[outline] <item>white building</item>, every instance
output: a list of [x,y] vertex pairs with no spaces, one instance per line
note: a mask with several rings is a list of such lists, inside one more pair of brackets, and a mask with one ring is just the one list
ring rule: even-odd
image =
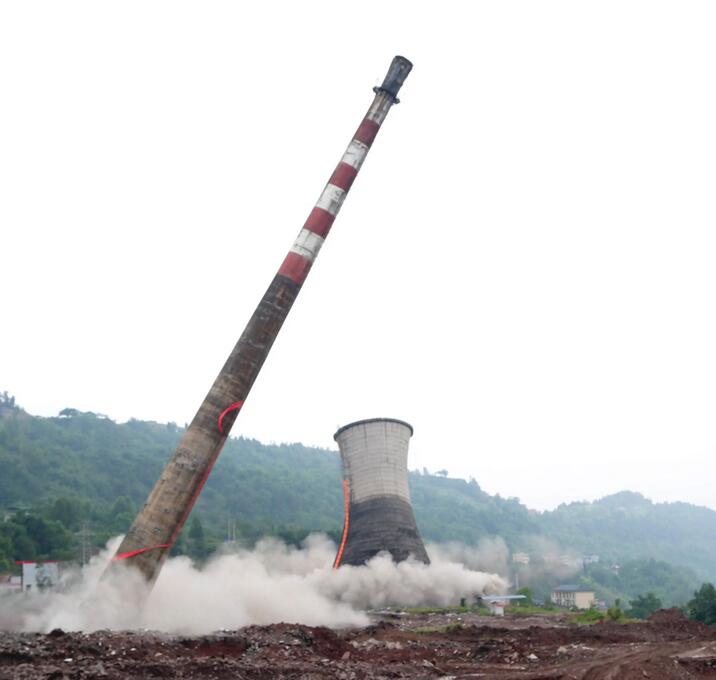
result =
[[512,562],[516,564],[520,564],[529,565],[530,563],[530,557],[528,553],[522,552],[517,552],[512,554]]
[[512,603],[518,601],[526,599],[525,595],[497,595],[493,596],[481,596],[480,599],[487,607],[491,614],[498,616],[504,616],[504,609]]
[[60,563],[56,561],[35,562],[29,561],[23,561],[18,563],[22,566],[21,587],[23,592],[27,592],[41,590],[52,587],[59,582],[60,574]]
[[595,592],[576,585],[562,585],[553,589],[551,595],[551,599],[554,604],[561,607],[574,607],[578,609],[589,609],[596,603]]

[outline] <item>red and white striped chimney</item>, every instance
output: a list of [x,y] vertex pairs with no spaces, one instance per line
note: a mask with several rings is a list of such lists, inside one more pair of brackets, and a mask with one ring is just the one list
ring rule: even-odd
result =
[[139,569],[150,584],[154,581],[189,514],[216,460],[236,418],[304,281],[391,106],[398,102],[397,94],[413,65],[406,59],[397,55],[393,60],[383,84],[375,89],[375,99],[298,236],[190,425],[185,432],[176,450],[125,537],[114,558],[114,565],[131,565]]
[[361,167],[374,140],[392,105],[398,103],[397,94],[412,67],[411,63],[403,57],[395,56],[382,87],[375,87],[376,97],[314,207],[302,229],[280,268],[278,273],[289,278],[299,285],[303,283]]

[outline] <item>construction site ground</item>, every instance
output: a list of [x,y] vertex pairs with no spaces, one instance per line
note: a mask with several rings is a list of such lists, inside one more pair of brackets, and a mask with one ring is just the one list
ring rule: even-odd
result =
[[567,613],[557,615],[488,617],[470,613],[377,614],[375,624],[361,629],[338,630],[285,623],[267,626],[255,626],[198,637],[170,635],[147,631],[75,633],[56,630],[46,634],[0,632],[0,678],[25,679],[155,678],[286,679],[438,678],[603,679],[654,680],[716,677],[716,629],[687,620],[678,610],[661,610],[645,622],[577,625]]

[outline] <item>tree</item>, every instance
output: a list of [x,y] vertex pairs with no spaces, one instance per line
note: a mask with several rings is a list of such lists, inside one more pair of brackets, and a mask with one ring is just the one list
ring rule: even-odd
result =
[[209,552],[206,542],[205,532],[201,521],[198,516],[194,516],[189,531],[187,545],[187,553],[193,558],[201,560],[205,558]]
[[107,518],[106,525],[110,528],[112,532],[121,533],[125,533],[129,528],[136,515],[136,509],[131,499],[126,496],[120,496],[115,500],[110,509],[109,517]]
[[689,614],[689,618],[711,625],[716,625],[716,589],[712,583],[704,583],[699,590],[694,593],[694,597],[687,605]]
[[[72,549],[74,541],[72,534],[57,520],[49,520],[33,513],[20,512],[13,519],[13,523],[21,527],[21,533],[13,540],[16,549],[27,550],[31,553],[27,558],[21,554],[17,555],[15,559],[70,559],[74,553]],[[28,545],[18,541],[24,529],[25,536],[32,542],[32,548]]]
[[616,598],[613,606],[607,609],[607,616],[611,621],[618,622],[622,621],[624,618],[624,613],[621,607],[621,603],[620,598]]
[[525,595],[525,600],[518,601],[519,605],[533,605],[533,592],[531,588],[524,586],[526,587],[519,588],[516,592],[517,595]]
[[58,415],[62,417],[74,417],[82,414],[80,411],[76,409],[67,407],[61,410]]
[[181,531],[170,550],[170,556],[173,557],[184,555],[187,553],[186,547],[186,543],[185,532]]
[[48,518],[59,521],[65,528],[72,530],[76,530],[79,526],[81,519],[82,512],[81,505],[77,500],[64,497],[58,497],[50,507],[47,513]]
[[642,594],[638,595],[635,600],[629,600],[630,608],[628,612],[629,616],[635,618],[646,619],[653,613],[662,607],[662,601],[651,592],[648,592],[646,595]]

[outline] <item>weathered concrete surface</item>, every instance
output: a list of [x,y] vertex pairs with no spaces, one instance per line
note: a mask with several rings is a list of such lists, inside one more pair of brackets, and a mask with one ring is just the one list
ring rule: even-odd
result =
[[409,441],[413,431],[409,424],[395,419],[376,418],[350,424],[338,430],[334,437],[340,447],[344,476],[348,483],[349,495],[348,525],[340,564],[361,565],[381,551],[389,551],[395,561],[405,560],[411,555],[425,563],[430,562],[417,528],[409,494],[407,471],[407,461]]
[[359,503],[373,498],[387,496],[396,496],[410,503],[407,473],[407,464],[409,441],[412,434],[412,426],[401,421],[389,419],[371,419],[341,428],[335,435],[335,439],[339,445],[345,479],[349,480],[352,503]]
[[[192,422],[182,438],[174,455],[165,468],[143,507],[127,533],[118,551],[119,555],[150,548],[127,559],[151,581],[155,579],[189,513],[198,494],[226,439],[218,426],[218,418],[228,406],[246,398],[297,295],[300,287],[285,277],[276,275]],[[235,410],[226,414],[222,422],[224,432],[228,433],[239,411]],[[113,565],[124,565],[124,560]]]

